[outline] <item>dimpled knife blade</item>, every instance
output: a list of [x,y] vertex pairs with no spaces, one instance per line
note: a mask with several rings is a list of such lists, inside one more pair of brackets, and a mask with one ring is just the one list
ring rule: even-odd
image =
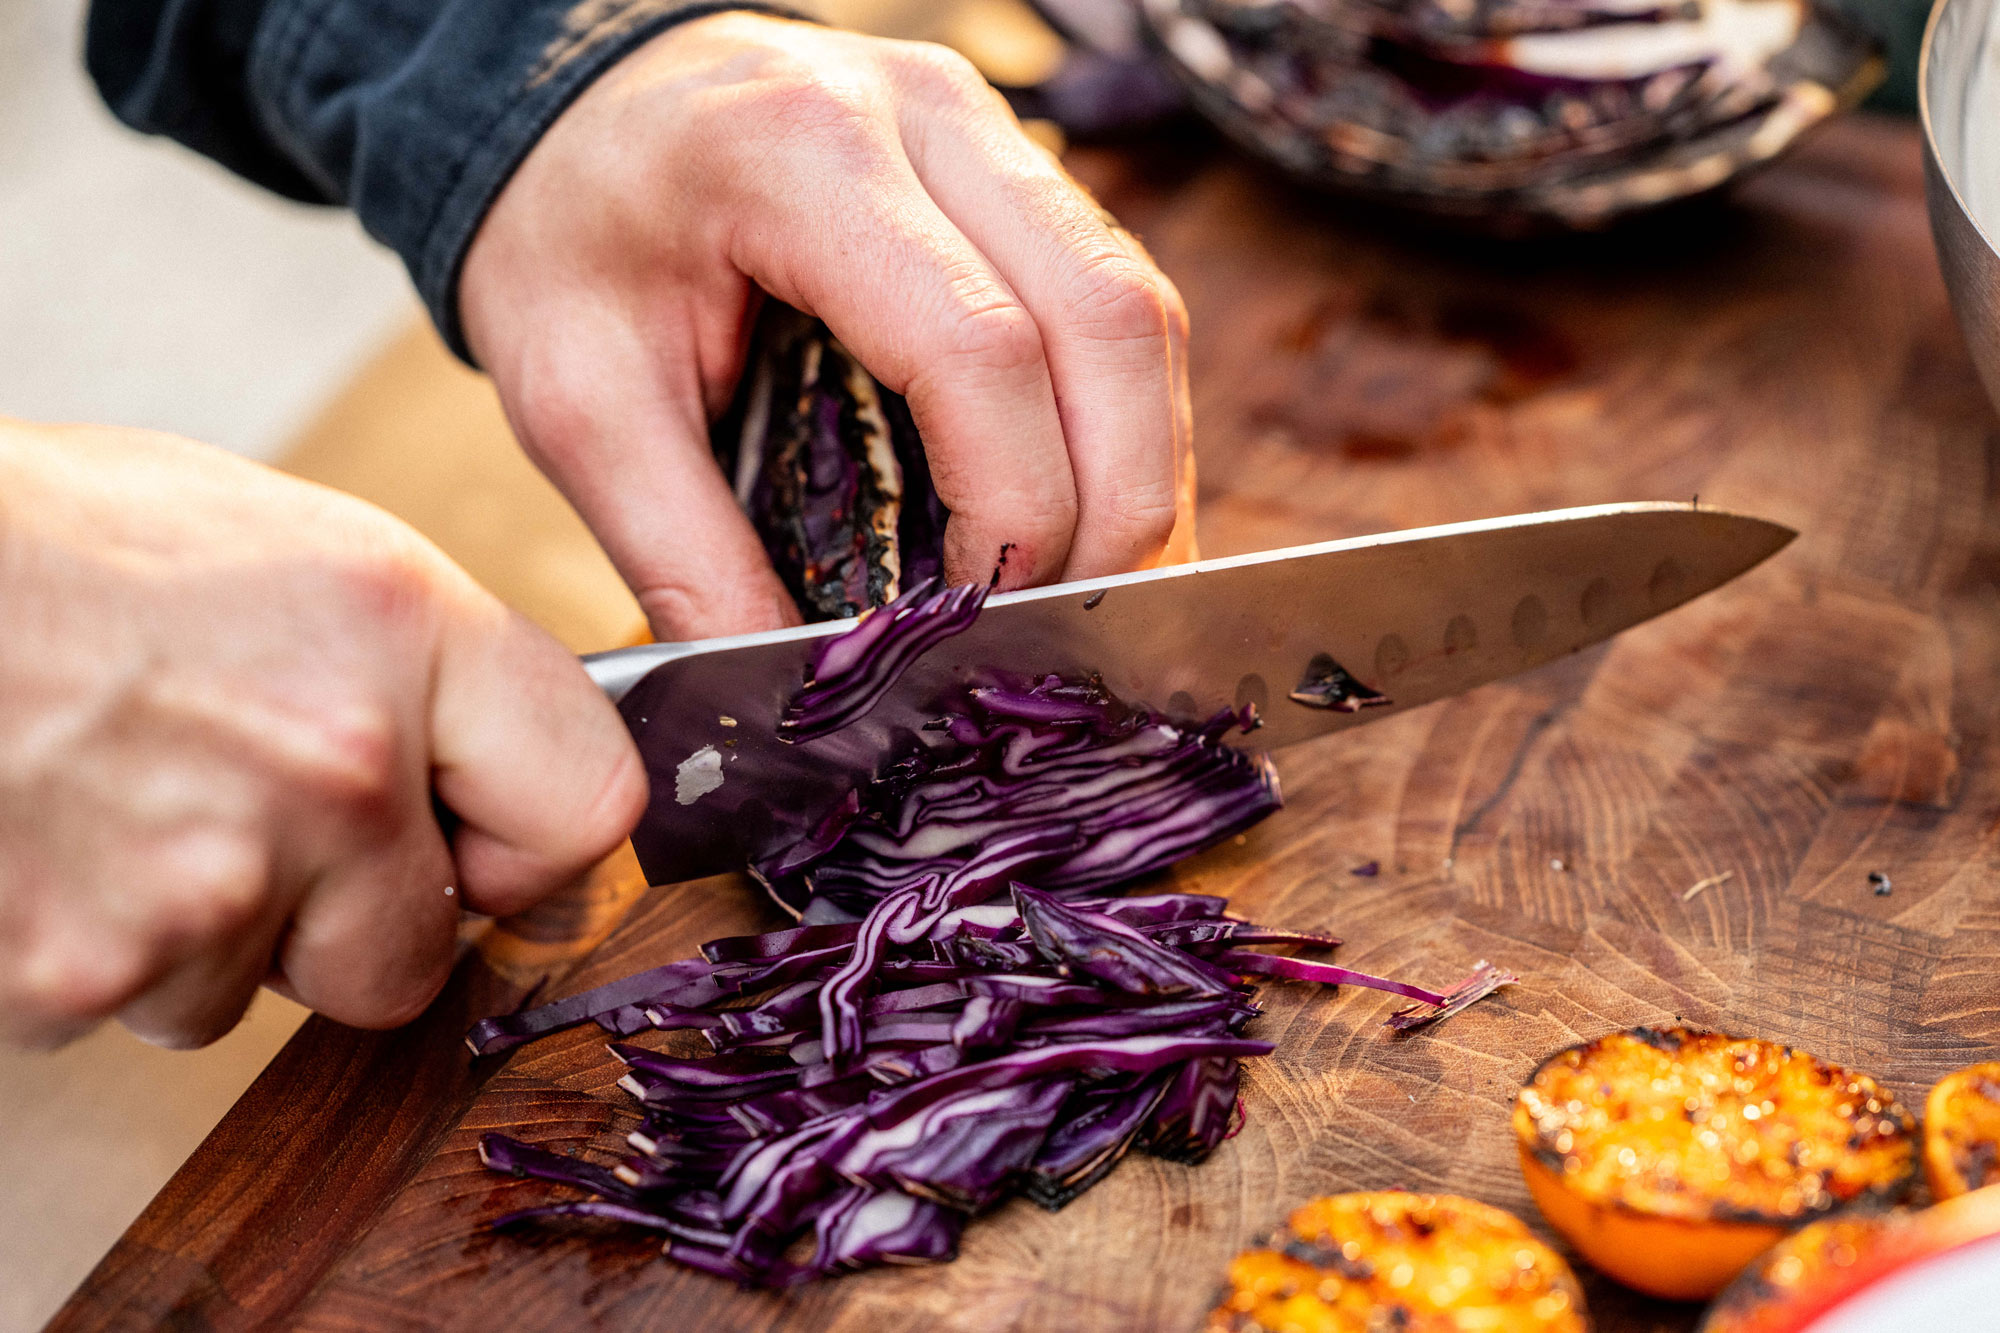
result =
[[[1246,743],[1272,749],[1378,719],[1541,665],[1672,609],[1754,567],[1793,539],[1792,530],[1765,520],[1684,504],[1638,503],[1553,511],[1362,537],[996,595],[972,629],[927,653],[864,719],[840,733],[796,746],[777,740],[777,721],[800,686],[819,639],[849,627],[840,622],[693,643],[653,645],[586,658],[594,679],[618,702],[648,764],[653,796],[634,843],[651,882],[672,882],[733,869],[795,842],[885,761],[925,743],[922,724],[955,705],[968,686],[1000,680],[1098,676],[1119,697],[1188,721],[1254,701],[1265,723]],[[1350,712],[1300,705],[1291,694],[1331,662],[1390,702]]]

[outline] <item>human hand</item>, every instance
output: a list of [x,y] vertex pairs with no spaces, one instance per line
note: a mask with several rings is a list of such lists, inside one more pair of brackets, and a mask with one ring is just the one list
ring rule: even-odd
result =
[[776,627],[798,617],[711,456],[707,428],[731,398],[760,292],[822,318],[878,379],[909,398],[940,496],[950,509],[945,572],[955,582],[985,578],[1008,543],[1004,587],[1116,573],[1158,560],[1179,523],[1190,538],[1192,477],[1184,306],[1171,283],[1023,131],[969,63],[940,46],[890,41],[749,14],[721,14],[670,28],[614,67],[569,108],[531,152],[489,212],[463,266],[458,301],[469,346],[492,375],[521,442],[593,527],[663,638],[690,638]]
[[[140,431],[0,424],[0,857],[0,1039],[56,1044],[115,1014],[141,1036],[168,1045],[202,1045],[231,1028],[265,980],[342,1023],[381,1028],[412,1019],[438,991],[451,968],[460,907],[498,915],[520,910],[609,851],[637,820],[646,786],[636,753],[618,717],[562,648],[503,607],[412,531],[371,506],[198,445]],[[433,797],[458,818],[449,839],[434,814]]]

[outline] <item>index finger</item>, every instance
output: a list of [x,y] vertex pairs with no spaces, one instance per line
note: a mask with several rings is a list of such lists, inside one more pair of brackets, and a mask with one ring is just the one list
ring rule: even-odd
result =
[[1037,320],[1046,345],[1077,489],[1078,523],[1064,577],[1083,578],[1124,572],[1157,562],[1176,520],[1178,436],[1177,397],[1185,388],[1185,368],[1174,359],[1173,318],[1179,298],[1140,247],[1121,232],[1046,152],[1029,140],[999,98],[961,58],[918,45],[904,55],[905,75],[927,94],[909,104],[902,118],[904,141],[931,195],[995,264]]
[[[951,512],[945,539],[945,571],[953,583],[986,579],[1008,547],[1001,586],[1016,587],[1058,579],[1068,559],[1077,510],[1075,485],[1040,330],[1015,293],[926,193],[892,131],[882,127],[865,144],[867,169],[854,173],[854,155],[801,150],[790,171],[767,171],[783,188],[760,200],[761,224],[740,231],[733,261],[774,296],[822,319],[878,380],[908,399],[940,497]],[[824,225],[827,212],[843,220],[838,230]]]
[[491,601],[447,631],[438,655],[431,705],[432,782],[437,795],[463,822],[453,836],[453,851],[466,907],[495,916],[517,912],[579,875],[627,836],[644,808],[648,784],[635,747],[619,715],[570,655],[519,616]]

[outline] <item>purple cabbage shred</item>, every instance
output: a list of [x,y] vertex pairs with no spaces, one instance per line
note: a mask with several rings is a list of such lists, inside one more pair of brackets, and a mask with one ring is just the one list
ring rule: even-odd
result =
[[796,744],[828,736],[861,718],[886,694],[912,662],[935,645],[970,628],[983,606],[991,585],[945,586],[939,579],[915,587],[885,605],[865,613],[853,630],[822,640],[811,667],[811,678],[779,723],[779,738]]
[[[612,1042],[639,1117],[626,1159],[606,1165],[490,1133],[479,1148],[489,1169],[587,1193],[510,1211],[497,1225],[619,1223],[662,1233],[667,1258],[748,1285],[782,1286],[881,1264],[948,1261],[967,1220],[1016,1192],[1052,1210],[1064,1206],[1135,1150],[1179,1162],[1201,1162],[1239,1123],[1242,1062],[1272,1050],[1244,1032],[1260,1011],[1251,984],[1259,976],[1376,986],[1423,1002],[1388,1020],[1399,1029],[1453,1014],[1512,978],[1484,963],[1468,983],[1442,994],[1311,961],[1250,951],[1245,939],[1325,947],[1325,937],[1263,928],[1227,914],[1221,898],[1173,892],[1130,898],[1052,895],[1015,883],[1005,896],[975,904],[926,906],[920,889],[884,896],[861,922],[710,942],[704,960],[644,974],[665,991],[632,1002],[632,987],[609,986],[516,1016],[490,1048],[506,1049],[523,1029],[549,1033],[631,1007],[709,1051],[695,1056]],[[774,975],[771,962],[789,946],[803,963]],[[698,984],[716,1000],[691,1008],[682,999]]]
[[1222,744],[1224,734],[1256,724],[1251,710],[1227,711],[1192,727],[1122,704],[1098,682],[1072,682],[1051,676],[1024,688],[972,688],[964,712],[942,719],[933,744],[890,765],[801,846],[752,869],[786,910],[799,914],[813,899],[857,917],[883,896],[913,886],[982,879],[1005,886],[992,869],[1002,858],[1021,862],[1004,873],[1056,894],[1099,892],[1161,870],[1253,825],[1283,804],[1277,777],[1267,758]]
[[[1387,1021],[1400,1030],[1450,1016],[1514,978],[1484,963],[1463,985],[1442,993],[1252,946],[1331,950],[1340,941],[1321,934],[1264,927],[1231,915],[1220,897],[1171,891],[1116,897],[1117,889],[1252,825],[1281,804],[1269,762],[1221,743],[1225,732],[1255,725],[1247,709],[1188,727],[1118,702],[1099,684],[1049,678],[1024,687],[971,689],[964,711],[942,719],[934,743],[894,762],[793,851],[754,870],[802,923],[785,930],[709,941],[700,956],[473,1026],[467,1042],[481,1056],[592,1021],[617,1036],[680,1035],[610,1044],[638,1118],[622,1161],[597,1163],[493,1133],[481,1138],[480,1158],[493,1171],[536,1181],[543,1200],[507,1213],[498,1226],[619,1224],[662,1234],[667,1259],[745,1284],[780,1287],[875,1265],[949,1261],[968,1220],[1017,1192],[1050,1209],[1063,1207],[1135,1149],[1177,1162],[1200,1162],[1240,1125],[1242,1064],[1273,1049],[1244,1031],[1259,1013],[1253,983],[1262,978],[1378,988],[1418,1001]],[[986,590],[916,588],[825,646],[787,721],[793,741],[830,734],[864,714],[925,649],[971,624]]]

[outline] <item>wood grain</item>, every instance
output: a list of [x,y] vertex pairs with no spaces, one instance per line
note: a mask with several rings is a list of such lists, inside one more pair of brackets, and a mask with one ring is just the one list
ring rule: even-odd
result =
[[[1780,1039],[1877,1073],[1909,1099],[1950,1068],[2000,1050],[2000,762],[1991,702],[2000,690],[2000,534],[1992,518],[1996,427],[1952,326],[1925,232],[1917,142],[1910,126],[1852,119],[1716,207],[1678,212],[1608,236],[1502,249],[1433,234],[1293,192],[1210,147],[1190,143],[1072,154],[1072,166],[1143,236],[1190,302],[1203,467],[1202,541],[1209,554],[1559,505],[1689,496],[1789,522],[1803,533],[1790,551],[1721,593],[1545,670],[1278,756],[1291,807],[1172,876],[1184,888],[1227,894],[1256,918],[1342,934],[1344,963],[1443,983],[1483,956],[1520,970],[1524,984],[1424,1035],[1389,1037],[1379,995],[1269,985],[1256,1031],[1279,1047],[1248,1074],[1246,1129],[1200,1168],[1135,1159],[1060,1215],[1013,1203],[972,1227],[955,1265],[863,1275],[789,1295],[750,1294],[660,1263],[651,1243],[601,1231],[496,1238],[481,1223],[551,1191],[481,1172],[473,1145],[487,1128],[589,1152],[612,1152],[629,1117],[596,1034],[576,1032],[477,1066],[454,1041],[469,1017],[517,1002],[531,977],[585,959],[555,990],[583,988],[770,920],[743,884],[727,879],[639,892],[627,869],[599,874],[592,910],[506,929],[474,951],[438,1008],[407,1032],[371,1038],[311,1023],[79,1292],[56,1327],[395,1329],[641,1327],[795,1330],[1187,1329],[1200,1322],[1228,1257],[1313,1193],[1400,1185],[1463,1192],[1536,1218],[1513,1163],[1505,1108],[1542,1053],[1621,1025],[1674,1018]],[[1588,1280],[1599,1329],[1686,1330],[1695,1315]],[[602,947],[588,947],[634,897],[633,915]],[[1891,897],[1871,893],[1869,870],[1893,877]]]

